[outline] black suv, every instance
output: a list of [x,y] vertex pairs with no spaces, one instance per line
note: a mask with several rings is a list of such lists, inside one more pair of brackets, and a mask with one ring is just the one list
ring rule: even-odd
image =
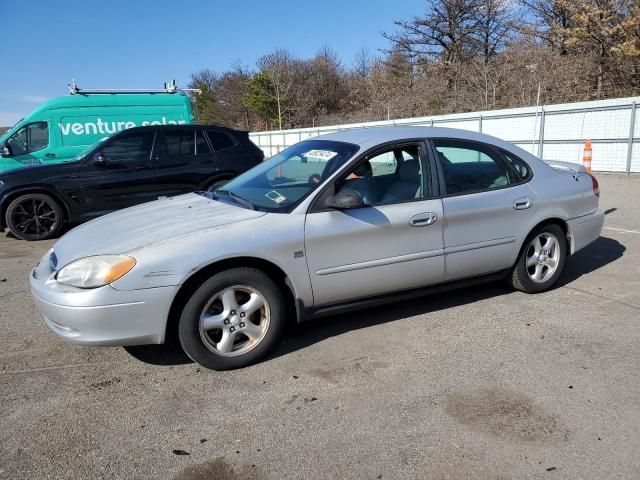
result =
[[69,162],[21,168],[0,174],[0,231],[7,227],[16,237],[27,240],[39,240],[53,237],[58,234],[65,223],[79,223],[113,211],[156,199],[160,196],[171,196],[198,190],[212,190],[264,160],[264,153],[249,140],[248,132],[213,126],[196,125],[133,127],[118,133],[95,145]]

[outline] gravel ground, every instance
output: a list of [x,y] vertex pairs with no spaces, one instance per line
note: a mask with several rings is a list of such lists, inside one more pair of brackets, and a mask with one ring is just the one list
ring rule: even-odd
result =
[[638,478],[640,474],[640,207],[640,176],[600,175],[601,204],[608,212],[602,238],[569,260],[560,288],[540,295],[527,295],[493,284],[325,319],[290,328],[280,348],[270,359],[244,370],[218,373],[199,368],[174,348],[163,346],[128,348],[85,348],[63,343],[46,327],[34,308],[28,291],[27,274],[51,242],[25,243],[1,234],[0,242],[0,478],[95,478],[256,479],[307,478],[418,479]]

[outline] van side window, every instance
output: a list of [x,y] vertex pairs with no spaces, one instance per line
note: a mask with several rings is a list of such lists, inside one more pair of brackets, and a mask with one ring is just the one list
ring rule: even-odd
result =
[[212,130],[208,130],[207,134],[211,143],[213,147],[214,151],[218,151],[235,146],[235,142],[231,139],[229,135],[223,132]]
[[49,143],[48,122],[36,122],[27,125],[10,137],[7,141],[7,145],[10,150],[12,155],[21,155],[37,151],[47,147]]

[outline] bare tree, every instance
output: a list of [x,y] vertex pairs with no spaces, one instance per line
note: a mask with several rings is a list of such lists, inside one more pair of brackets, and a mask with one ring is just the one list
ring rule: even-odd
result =
[[273,93],[268,92],[273,98],[277,105],[278,128],[282,130],[283,120],[283,115],[292,107],[287,103],[293,91],[295,79],[294,75],[294,69],[292,68],[293,60],[288,51],[283,49],[277,49],[272,53],[265,56],[258,60],[258,67],[269,75],[273,86]]

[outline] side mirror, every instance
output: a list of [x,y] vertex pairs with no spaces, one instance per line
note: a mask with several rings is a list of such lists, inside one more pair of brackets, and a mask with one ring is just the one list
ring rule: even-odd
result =
[[364,206],[364,201],[361,194],[356,190],[348,188],[345,188],[340,190],[337,194],[329,198],[326,202],[326,207],[337,209],[349,209],[360,208]]
[[101,152],[96,152],[98,153],[94,154],[93,159],[94,164],[99,165],[105,165],[107,162],[107,157]]
[[11,156],[11,151],[8,145],[4,144],[1,146],[0,147],[0,157],[7,157]]

